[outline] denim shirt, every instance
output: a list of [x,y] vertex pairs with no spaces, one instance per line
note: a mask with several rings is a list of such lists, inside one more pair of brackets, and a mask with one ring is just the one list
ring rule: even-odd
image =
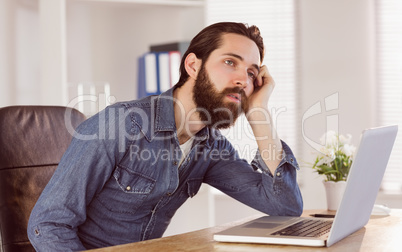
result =
[[173,88],[159,96],[153,96],[134,101],[115,104],[85,121],[77,128],[72,141],[53,176],[41,195],[31,214],[28,226],[28,237],[37,251],[56,251],[81,250],[127,243],[162,237],[175,212],[188,198],[196,195],[202,183],[207,183],[243,203],[269,215],[285,215],[300,216],[303,207],[302,198],[296,180],[296,172],[298,165],[289,147],[283,142],[283,158],[273,176],[262,160],[258,152],[251,164],[240,158],[231,144],[218,130],[206,127],[197,133],[190,152],[179,167],[179,162],[182,154],[179,145],[173,107]]

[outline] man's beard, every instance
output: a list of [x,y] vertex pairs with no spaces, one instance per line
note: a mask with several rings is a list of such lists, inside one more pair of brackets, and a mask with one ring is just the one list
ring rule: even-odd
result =
[[[225,88],[221,93],[215,87],[205,70],[204,64],[202,65],[193,89],[193,99],[197,107],[200,119],[208,126],[219,129],[226,129],[233,125],[242,112],[248,111],[248,100],[242,87]],[[240,104],[232,102],[225,102],[224,99],[227,95],[233,93],[239,93],[241,97],[241,101]]]

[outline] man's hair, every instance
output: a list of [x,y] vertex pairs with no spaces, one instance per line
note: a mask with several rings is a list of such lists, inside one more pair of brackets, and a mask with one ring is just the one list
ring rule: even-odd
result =
[[258,48],[261,62],[263,61],[264,55],[264,49],[263,38],[261,37],[259,28],[253,25],[249,27],[247,24],[231,22],[219,22],[211,25],[205,28],[196,35],[191,41],[189,47],[182,57],[180,68],[180,78],[176,86],[179,87],[183,85],[187,80],[189,76],[185,68],[185,60],[189,53],[194,53],[197,58],[202,60],[202,64],[205,64],[209,56],[215,49],[219,48],[222,44],[222,35],[226,34],[231,33],[242,35],[250,39],[255,42]]

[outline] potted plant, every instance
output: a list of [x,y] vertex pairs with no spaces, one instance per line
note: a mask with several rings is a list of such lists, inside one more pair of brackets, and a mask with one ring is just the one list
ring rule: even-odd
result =
[[356,149],[350,142],[352,137],[349,133],[347,136],[339,135],[333,131],[329,131],[321,137],[320,140],[322,146],[312,168],[319,174],[325,176],[325,180],[323,181],[326,191],[327,202],[328,210],[337,210],[345,189],[347,177],[353,160],[353,156]]

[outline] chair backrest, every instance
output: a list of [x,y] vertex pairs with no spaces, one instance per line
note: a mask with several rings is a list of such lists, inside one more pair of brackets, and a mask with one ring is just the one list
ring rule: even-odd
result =
[[39,196],[53,174],[60,160],[70,143],[72,138],[71,134],[80,123],[85,120],[85,116],[75,109],[53,106],[13,106],[0,108],[0,245],[0,251],[6,252],[13,251],[34,251],[27,237],[27,226],[30,214]]

